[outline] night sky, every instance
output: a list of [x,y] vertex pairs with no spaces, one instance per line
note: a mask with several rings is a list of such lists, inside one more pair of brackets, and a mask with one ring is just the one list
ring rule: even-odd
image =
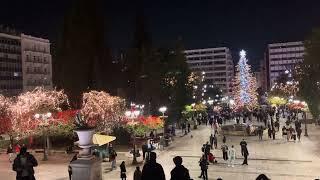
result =
[[[267,43],[283,41],[290,41],[303,40],[314,27],[320,27],[320,0],[206,0],[160,0],[156,1],[152,0],[145,0],[143,4],[148,23],[148,31],[151,32],[153,44],[158,47],[170,46],[177,37],[182,36],[186,49],[195,48],[202,48],[224,46],[230,47],[235,54],[241,49],[247,50],[250,64],[256,65],[258,61],[263,58],[263,54]],[[2,0],[0,8],[0,24],[8,25],[28,34],[48,38],[54,43],[56,40],[62,25],[64,16],[71,4],[71,0]],[[105,10],[108,40],[108,45],[112,48],[124,48],[129,47],[132,40],[134,26],[135,4],[132,0],[105,0]]]

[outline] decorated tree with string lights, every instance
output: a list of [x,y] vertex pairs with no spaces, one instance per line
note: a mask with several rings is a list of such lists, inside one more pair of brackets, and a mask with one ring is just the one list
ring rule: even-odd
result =
[[82,103],[82,107],[80,113],[83,117],[82,128],[95,127],[98,131],[109,132],[113,129],[112,128],[121,122],[123,118],[125,108],[125,104],[124,100],[116,96],[112,96],[104,91],[94,91],[95,90],[83,94]]
[[233,96],[235,101],[235,105],[236,109],[246,108],[251,109],[255,106],[257,105],[257,95],[256,88],[257,90],[256,81],[251,72],[251,66],[247,64],[246,53],[243,49],[240,53],[240,59],[237,66],[237,70],[235,78],[233,84]]
[[[10,114],[12,122],[12,127],[15,132],[19,135],[27,135],[35,132],[38,127],[43,121],[42,119],[36,116],[36,114],[40,114],[49,113],[54,113],[60,111],[63,106],[68,107],[68,100],[67,96],[63,91],[49,90],[45,89],[42,87],[36,87],[33,91],[29,91],[21,94],[14,99],[13,100],[9,107]],[[56,120],[52,118],[49,122],[49,124],[54,122]]]
[[10,115],[9,108],[11,104],[11,99],[4,96],[0,94],[0,133],[6,133],[12,130],[12,128],[11,121],[9,117]]

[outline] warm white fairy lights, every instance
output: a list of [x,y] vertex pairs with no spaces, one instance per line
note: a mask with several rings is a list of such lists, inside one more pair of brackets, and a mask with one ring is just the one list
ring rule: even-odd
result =
[[83,96],[83,101],[81,110],[81,114],[83,115],[86,122],[89,126],[95,126],[99,131],[103,131],[107,132],[111,130],[111,128],[117,124],[122,120],[125,108],[125,105],[124,100],[118,97],[109,95],[109,94],[103,91],[89,91],[91,92],[84,93]]

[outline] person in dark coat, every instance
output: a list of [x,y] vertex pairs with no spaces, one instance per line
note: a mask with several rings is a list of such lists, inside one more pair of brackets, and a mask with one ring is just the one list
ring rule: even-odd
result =
[[215,134],[213,138],[214,142],[213,140],[214,144],[215,149],[217,149],[217,145],[218,141],[216,136]]
[[13,165],[13,171],[16,171],[16,180],[35,180],[34,171],[33,167],[35,167],[39,164],[38,163],[34,156],[31,154],[27,152],[27,148],[26,147],[22,147],[20,150],[20,152],[16,158],[15,159]]
[[224,145],[226,142],[226,138],[224,134],[223,137],[223,141],[222,139]]
[[150,152],[150,158],[148,162],[144,165],[142,172],[141,180],[165,180],[165,176],[164,171],[161,165],[156,162],[156,153],[154,152]]
[[[72,180],[72,167],[69,165],[71,164],[69,164],[68,168],[69,180]],[[70,163],[74,161],[77,160],[77,154],[75,154],[71,160]]]
[[188,121],[187,127],[188,129],[188,133],[190,133],[191,129],[190,131],[191,127],[191,125]]
[[126,180],[126,172],[125,161],[122,161],[121,165],[120,166],[120,176],[121,180]]
[[297,137],[300,142],[300,140],[302,131],[301,128],[298,128],[297,131]]
[[258,180],[270,180],[265,174],[261,174],[255,179]]
[[173,161],[176,166],[172,169],[171,174],[171,180],[190,180],[189,170],[182,165],[182,158],[179,156],[177,156],[173,158]]
[[143,156],[143,160],[145,160],[146,154],[148,150],[148,148],[147,144],[143,144],[142,147]]
[[268,130],[268,135],[269,139],[271,139],[272,131],[271,127],[269,125]]
[[243,138],[242,141],[240,143],[241,148],[241,152],[242,156],[244,155],[244,151],[247,146],[247,144],[245,140]]
[[213,149],[214,138],[213,134],[211,134],[209,139],[210,141],[210,148]]
[[242,164],[243,165],[248,165],[247,158],[249,155],[249,153],[247,147],[244,147],[242,154],[243,153],[242,155],[244,156],[244,160]]
[[201,176],[200,174],[199,178],[203,178],[203,180],[208,180],[208,176],[207,169],[208,171],[208,166],[207,157],[206,159],[205,155],[203,155],[199,162],[199,165],[201,169]]
[[142,174],[142,173],[139,166],[137,166],[135,172],[134,171],[134,176],[133,180],[141,180]]

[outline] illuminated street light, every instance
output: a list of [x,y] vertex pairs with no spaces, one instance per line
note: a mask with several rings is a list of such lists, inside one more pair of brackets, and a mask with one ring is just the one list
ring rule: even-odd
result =
[[[49,118],[53,115],[49,112],[46,113],[40,114],[38,114],[38,113],[34,115],[35,119],[37,119],[41,118],[43,121],[42,126],[44,127],[48,127],[49,123],[48,122],[48,118]],[[47,147],[49,147],[48,142],[49,142],[49,138],[47,134],[47,130],[43,129],[43,136],[45,137],[44,146],[43,159],[44,161],[48,160],[48,151]]]
[[164,113],[167,111],[167,107],[163,106],[159,108],[159,112],[161,112],[163,117],[164,117]]

